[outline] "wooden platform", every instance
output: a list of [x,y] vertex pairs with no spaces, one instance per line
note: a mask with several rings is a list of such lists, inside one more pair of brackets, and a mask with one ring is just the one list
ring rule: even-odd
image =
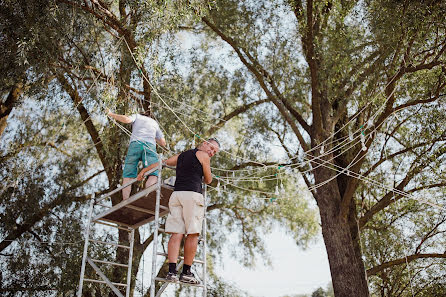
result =
[[[152,186],[132,196],[116,205],[104,212],[93,218],[93,221],[103,221],[117,224],[121,226],[136,228],[149,222],[155,220],[156,196],[156,191],[157,185],[152,185]],[[169,214],[168,205],[169,199],[174,189],[171,185],[163,184],[161,187],[160,210],[159,217]]]

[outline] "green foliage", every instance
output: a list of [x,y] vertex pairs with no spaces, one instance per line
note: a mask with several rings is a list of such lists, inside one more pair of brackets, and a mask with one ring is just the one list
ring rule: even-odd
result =
[[[371,134],[371,126],[364,130],[373,140],[358,172],[373,180],[372,184],[361,182],[354,195],[356,218],[361,225],[361,244],[366,270],[410,254],[442,252],[445,245],[443,216],[436,209],[395,194],[388,205],[367,218],[392,189],[409,176],[402,188],[415,197],[444,205],[445,154],[444,53],[444,4],[439,1],[427,1],[422,5],[414,1],[314,1],[314,58],[318,67],[318,85],[313,84],[307,41],[306,4],[294,1],[102,1],[116,18],[105,22],[75,0],[70,7],[58,1],[1,1],[0,35],[1,65],[0,91],[3,96],[14,83],[25,81],[26,91],[10,116],[1,144],[0,231],[7,236],[14,233],[14,229],[32,220],[31,227],[16,237],[10,247],[1,253],[19,255],[2,261],[2,288],[18,288],[22,277],[25,285],[39,285],[29,295],[44,295],[49,286],[62,294],[71,294],[76,287],[81,245],[46,245],[34,241],[79,242],[85,203],[91,195],[116,186],[120,180],[128,136],[104,117],[106,109],[129,114],[149,105],[166,135],[172,154],[192,147],[195,133],[203,138],[214,134],[223,141],[225,151],[214,159],[213,168],[238,168],[235,177],[223,170],[212,170],[221,180],[219,194],[215,180],[209,192],[209,263],[218,262],[220,253],[228,241],[234,242],[233,255],[247,266],[255,267],[256,259],[269,260],[261,237],[278,224],[304,248],[319,231],[317,213],[309,202],[309,189],[315,179],[294,129],[277,107],[285,101],[310,125],[313,121],[312,93],[316,88],[323,99],[323,112],[327,122],[324,138],[348,122],[348,127],[336,134],[334,140],[339,142],[348,137],[347,129],[354,131],[385,109],[383,105],[393,96],[394,101],[387,109],[395,108]],[[420,296],[441,295],[444,290],[444,262],[431,258],[412,261],[409,269],[403,265],[392,266],[370,277],[372,293],[409,295],[409,282]],[[331,166],[347,166],[361,149],[358,143],[338,149]],[[238,289],[224,283],[213,273],[209,291],[216,296],[240,296]],[[232,40],[232,47],[201,21],[204,15]],[[117,256],[114,250],[95,247],[94,253],[108,260]],[[291,168],[262,168],[246,160],[287,165]],[[401,74],[391,96],[382,92],[392,78]],[[321,141],[299,126],[304,139],[313,146]],[[335,179],[341,193],[347,177],[341,174]],[[88,290],[99,295],[108,292],[93,284]],[[32,219],[38,209],[52,206],[36,220]],[[154,89],[144,84],[141,66]],[[82,101],[70,95],[64,79]],[[125,41],[131,45],[138,68],[129,52]],[[98,236],[120,237],[97,230]],[[249,60],[253,67],[249,70],[241,59]],[[364,106],[359,118],[349,121]],[[88,179],[104,169],[106,174]],[[285,190],[277,195],[274,188]],[[98,134],[95,140],[91,125]],[[80,116],[83,107],[87,115]],[[301,174],[292,169],[307,171]]]

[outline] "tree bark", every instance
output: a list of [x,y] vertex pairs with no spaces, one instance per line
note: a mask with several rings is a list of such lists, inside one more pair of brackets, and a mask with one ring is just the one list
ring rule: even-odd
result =
[[[364,266],[361,257],[360,247],[355,241],[352,235],[351,223],[340,216],[340,206],[341,196],[335,179],[317,190],[316,199],[319,206],[322,226],[322,232],[328,256],[335,297],[349,297],[353,296],[364,297],[368,297],[369,293]],[[317,169],[315,175],[317,184],[331,178],[333,174],[330,169]]]

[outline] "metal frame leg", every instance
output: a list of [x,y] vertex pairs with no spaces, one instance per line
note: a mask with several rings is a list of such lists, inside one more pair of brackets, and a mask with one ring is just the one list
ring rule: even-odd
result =
[[129,259],[127,276],[127,280],[126,297],[129,297],[130,295],[130,290],[132,271],[133,254],[134,240],[134,233],[135,231],[132,227],[130,234],[130,240]]
[[207,293],[207,284],[206,280],[207,272],[207,249],[206,251],[207,245],[207,222],[206,218],[207,202],[207,187],[205,184],[204,189],[204,207],[203,228],[203,236],[202,234],[203,242],[203,262],[202,266],[203,270],[203,297],[206,297]]
[[77,294],[77,297],[81,297],[82,295],[84,277],[87,258],[88,247],[89,243],[89,236],[90,232],[91,220],[94,205],[95,197],[93,196],[90,202],[90,208],[88,218],[88,222],[86,227],[85,236],[85,240],[83,253],[81,270],[80,277],[79,286]]
[[160,154],[159,157],[159,167],[157,185],[156,201],[155,216],[154,224],[155,224],[153,243],[153,250],[152,265],[151,278],[150,295],[151,297],[155,297],[155,280],[157,257],[158,234],[159,223],[159,219],[160,199],[161,193],[162,171],[162,154]]

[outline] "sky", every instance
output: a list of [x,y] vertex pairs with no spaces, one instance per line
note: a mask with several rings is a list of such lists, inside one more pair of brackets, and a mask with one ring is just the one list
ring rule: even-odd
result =
[[233,282],[241,289],[248,292],[252,297],[277,297],[286,295],[303,294],[309,294],[320,287],[325,289],[331,280],[327,255],[321,234],[316,243],[312,244],[305,250],[297,246],[291,237],[277,227],[271,234],[265,236],[266,248],[271,256],[272,262],[272,267],[267,267],[258,262],[256,269],[249,269],[242,266],[237,262],[229,257],[229,255],[225,255],[226,261],[225,267],[219,272],[225,280]]
[[[321,234],[318,235],[316,242],[309,244],[308,248],[304,250],[296,245],[292,238],[279,228],[274,228],[272,232],[264,237],[266,244],[265,248],[271,257],[272,267],[267,267],[258,261],[255,268],[248,268],[244,267],[238,262],[230,257],[230,253],[228,249],[224,250],[223,259],[224,267],[220,266],[215,267],[217,274],[222,277],[224,281],[229,282],[233,284],[240,289],[248,293],[250,297],[281,297],[286,295],[305,294],[310,294],[319,287],[326,289],[331,280],[327,255]],[[150,284],[150,277],[152,250],[150,246],[144,254],[145,259],[144,262],[144,288],[147,289]],[[175,293],[171,285],[162,296],[167,297],[173,297]],[[141,287],[140,268],[137,287]],[[201,266],[194,264],[196,270],[201,271]],[[197,296],[202,296],[199,291]]]

